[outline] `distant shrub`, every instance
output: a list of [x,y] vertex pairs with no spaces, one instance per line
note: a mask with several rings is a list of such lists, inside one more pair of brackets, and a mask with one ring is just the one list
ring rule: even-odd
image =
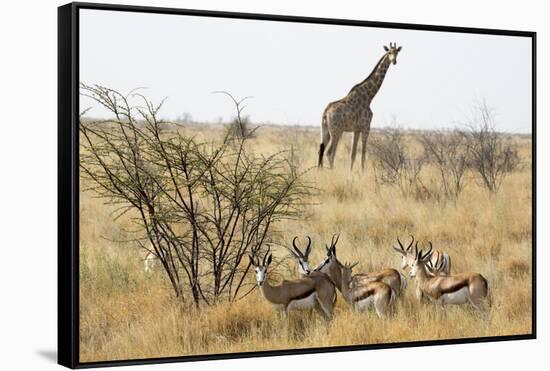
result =
[[250,119],[248,116],[241,118],[236,116],[231,122],[227,124],[226,129],[226,135],[230,138],[236,138],[240,139],[249,138],[253,138],[255,135],[255,131],[251,124]]
[[241,99],[236,99],[233,95],[228,92],[224,91],[217,91],[213,93],[223,94],[230,98],[234,104],[236,112],[236,116],[234,118],[227,126],[226,139],[245,139],[254,137],[255,128],[252,129],[250,119],[248,116],[243,116],[242,113],[245,107],[244,102],[251,97],[245,97]]
[[448,198],[458,198],[464,187],[465,181],[465,176],[470,160],[470,141],[458,131],[453,131],[437,130],[425,132],[419,135],[418,138],[423,148],[426,160],[435,166],[439,174],[438,191]]
[[429,198],[429,192],[422,182],[420,177],[420,173],[426,162],[425,156],[415,154],[410,147],[405,144],[403,131],[398,129],[385,129],[377,136],[371,139],[369,143],[369,153],[373,161],[376,183],[389,185],[395,187],[400,190],[403,195],[418,198]]
[[469,168],[473,170],[479,177],[483,185],[491,192],[497,192],[497,191],[506,175],[516,169],[519,164],[519,157],[516,146],[509,137],[507,138],[496,130],[495,116],[484,102],[477,109],[477,116],[470,123],[467,130],[461,132],[468,144],[470,153]]

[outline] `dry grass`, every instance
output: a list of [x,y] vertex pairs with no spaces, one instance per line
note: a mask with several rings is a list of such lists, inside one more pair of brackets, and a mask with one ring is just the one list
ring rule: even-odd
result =
[[[289,321],[280,319],[256,290],[240,302],[198,310],[180,305],[173,299],[171,289],[158,268],[151,276],[143,272],[143,252],[136,246],[118,241],[132,233],[127,220],[113,221],[108,207],[88,193],[81,195],[81,286],[80,321],[81,361],[128,359],[200,354],[317,347],[500,335],[526,334],[531,332],[531,140],[517,137],[524,166],[509,176],[498,193],[492,196],[471,178],[457,202],[420,201],[404,197],[396,190],[385,187],[376,190],[372,168],[362,175],[358,168],[351,174],[349,170],[349,143],[341,143],[334,171],[312,171],[307,174],[322,190],[316,204],[308,208],[304,220],[283,222],[277,226],[282,240],[289,241],[295,235],[311,235],[314,241],[313,262],[319,261],[324,253],[323,245],[335,233],[342,233],[337,251],[342,260],[360,262],[356,272],[399,266],[399,258],[390,247],[397,237],[413,234],[419,238],[433,240],[436,247],[449,251],[453,258],[453,271],[478,271],[488,278],[493,305],[486,320],[467,307],[453,307],[443,311],[431,305],[420,305],[413,297],[413,284],[410,280],[405,297],[399,301],[396,318],[381,320],[372,313],[353,313],[339,296],[334,320],[328,324],[315,313],[293,313]],[[318,129],[280,128],[262,128],[253,142],[254,150],[263,153],[294,147],[295,157],[304,169],[317,165]],[[223,131],[212,128],[206,133],[190,130],[206,139],[221,137]],[[429,168],[425,176],[436,176]]]

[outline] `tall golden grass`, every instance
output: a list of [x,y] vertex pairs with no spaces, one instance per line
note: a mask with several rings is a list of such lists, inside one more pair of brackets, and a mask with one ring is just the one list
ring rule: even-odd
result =
[[[335,170],[311,171],[306,175],[321,191],[304,212],[304,219],[281,222],[276,226],[278,238],[289,243],[293,236],[310,235],[315,243],[311,259],[315,265],[325,255],[324,244],[336,233],[342,234],[337,248],[340,260],[360,262],[354,272],[364,272],[387,267],[399,268],[401,258],[390,248],[398,235],[406,239],[410,233],[422,240],[432,240],[435,248],[447,250],[453,258],[453,272],[468,271],[481,272],[488,280],[493,304],[485,318],[466,306],[441,308],[418,303],[414,297],[414,282],[409,278],[406,294],[398,300],[396,317],[379,320],[374,312],[354,313],[339,296],[333,322],[327,322],[314,312],[293,312],[288,320],[280,318],[256,290],[239,302],[198,309],[181,305],[175,300],[159,266],[152,274],[145,274],[143,267],[144,252],[136,246],[123,242],[135,229],[127,219],[113,220],[110,208],[90,193],[81,193],[80,221],[80,358],[82,362],[282,349],[288,349],[520,334],[531,333],[531,212],[531,138],[517,136],[515,140],[519,147],[523,165],[507,177],[497,194],[488,193],[469,173],[466,188],[456,201],[443,202],[420,200],[405,196],[391,187],[376,187],[371,166],[362,174],[357,163],[353,173],[349,169],[349,143],[340,144]],[[251,143],[255,152],[272,152],[291,148],[302,169],[316,166],[319,131],[313,128],[264,127],[260,129]],[[185,129],[200,139],[211,140],[223,136],[219,127]],[[281,270],[277,278],[295,276],[295,270]],[[427,168],[423,176],[436,179],[436,170]],[[275,254],[286,255],[284,248]],[[255,282],[251,273],[249,283]]]

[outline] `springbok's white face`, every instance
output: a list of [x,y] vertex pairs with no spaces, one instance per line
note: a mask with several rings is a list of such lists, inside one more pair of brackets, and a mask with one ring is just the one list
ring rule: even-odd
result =
[[[412,264],[411,267],[410,275],[411,277],[415,277],[417,275],[418,269],[425,269],[425,265],[431,258],[433,249],[432,251],[431,241],[430,244],[430,248],[427,253],[423,253],[422,249],[415,254],[415,259]],[[422,265],[424,267],[419,267]]]
[[402,255],[401,269],[404,269],[408,267],[409,266],[408,262],[407,257],[405,254],[403,257]]
[[309,256],[311,252],[311,246],[312,242],[311,238],[307,235],[308,242],[307,247],[303,251],[299,248],[297,244],[298,236],[295,236],[292,242],[292,248],[287,248],[295,259],[297,260],[298,264],[298,271],[301,276],[310,275],[311,271],[309,264]]
[[410,277],[415,277],[417,273],[419,261],[418,259],[415,259],[411,266],[410,275]]
[[256,280],[259,286],[262,286],[265,280],[267,268],[262,266],[261,266],[254,267],[254,268],[256,276]]
[[415,257],[413,253],[408,253],[402,257],[402,268],[404,269],[408,267],[412,267],[415,261]]
[[256,256],[249,255],[250,262],[254,269],[257,283],[261,287],[265,281],[267,273],[268,268],[272,260],[272,254],[268,252],[265,256],[261,264]]
[[298,260],[299,264],[299,273],[302,275],[307,275],[311,273],[311,268],[310,270],[309,262],[304,260],[304,259],[301,258]]
[[402,48],[401,46],[399,47],[396,46],[396,43],[390,43],[390,47],[384,46],[384,50],[388,53],[388,57],[391,63],[395,65],[397,62],[397,56],[399,52],[400,52]]
[[405,269],[412,266],[416,257],[415,253],[417,249],[412,250],[413,245],[414,241],[414,238],[411,234],[411,240],[406,248],[403,245],[399,238],[397,238],[399,248],[394,245],[391,247],[401,255],[401,269]]

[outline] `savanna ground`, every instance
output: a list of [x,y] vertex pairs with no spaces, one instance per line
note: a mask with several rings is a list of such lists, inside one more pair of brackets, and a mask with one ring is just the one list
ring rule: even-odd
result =
[[[80,216],[80,362],[303,348],[521,334],[531,333],[531,251],[532,245],[531,140],[530,136],[515,136],[522,164],[507,176],[496,195],[488,192],[471,173],[467,174],[466,187],[457,200],[444,202],[404,196],[399,190],[388,186],[376,187],[373,169],[369,160],[366,172],[361,174],[358,161],[353,172],[349,171],[350,134],[346,134],[340,144],[334,170],[310,171],[306,175],[320,190],[304,211],[304,218],[278,223],[275,228],[279,240],[289,245],[294,235],[313,238],[312,264],[316,265],[325,255],[324,244],[339,232],[338,255],[340,260],[360,262],[353,272],[365,272],[387,267],[400,268],[400,257],[391,247],[399,236],[406,241],[410,233],[422,241],[432,240],[435,248],[448,251],[453,257],[453,272],[471,271],[480,272],[488,279],[492,302],[488,316],[484,318],[467,306],[449,307],[444,312],[432,305],[419,304],[414,297],[414,282],[409,278],[406,293],[398,300],[396,317],[379,320],[374,312],[354,313],[339,294],[333,322],[327,322],[314,312],[293,312],[288,320],[280,318],[257,290],[238,302],[197,309],[192,306],[184,307],[176,300],[160,266],[151,274],[144,273],[144,251],[137,246],[123,242],[134,227],[126,218],[113,221],[112,208],[89,192],[81,193]],[[316,166],[319,128],[262,127],[250,141],[254,151],[267,153],[292,148],[292,154],[303,169]],[[204,140],[218,139],[223,135],[221,127],[211,126],[206,128],[192,127],[181,129]],[[295,263],[289,259],[286,264],[273,268],[272,281],[297,277]],[[426,178],[437,177],[435,169],[423,169]],[[274,254],[280,257],[289,255],[283,248],[274,248]],[[249,284],[254,284],[254,275],[250,271]]]

